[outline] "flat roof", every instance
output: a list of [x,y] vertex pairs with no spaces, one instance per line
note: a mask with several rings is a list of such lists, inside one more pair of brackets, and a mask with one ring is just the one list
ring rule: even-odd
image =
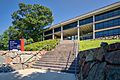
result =
[[63,21],[57,24],[52,25],[46,30],[49,30],[53,28],[57,28],[57,27],[65,25],[76,21],[79,20],[89,17],[95,15],[105,12],[110,10],[115,9],[119,7],[120,7],[120,1],[113,3],[109,5],[103,7],[89,12],[75,17],[67,20],[65,21]]

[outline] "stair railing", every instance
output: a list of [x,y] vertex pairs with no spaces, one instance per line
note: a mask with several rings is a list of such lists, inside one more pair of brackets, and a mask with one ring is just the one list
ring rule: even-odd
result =
[[[40,53],[40,55],[42,55],[41,52],[41,50],[48,46],[49,47],[49,45],[45,45],[45,46],[40,48],[39,51],[40,52],[38,52],[29,58],[24,62],[23,61],[22,65],[28,65],[25,63],[29,62],[29,61]],[[51,49],[47,49],[49,50]]]
[[77,69],[78,63],[78,59],[79,47],[79,41],[74,41],[75,45],[75,72],[76,80],[77,80]]

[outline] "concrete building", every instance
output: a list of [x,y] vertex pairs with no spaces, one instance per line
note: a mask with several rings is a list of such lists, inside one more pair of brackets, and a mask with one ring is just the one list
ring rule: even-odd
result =
[[76,39],[81,40],[101,38],[110,38],[108,37],[112,38],[113,37],[120,38],[120,2],[117,2],[112,4],[101,8],[87,13],[76,17],[60,23],[53,25],[44,31],[44,38],[45,40],[49,39],[53,39],[60,38],[61,40],[68,39]]

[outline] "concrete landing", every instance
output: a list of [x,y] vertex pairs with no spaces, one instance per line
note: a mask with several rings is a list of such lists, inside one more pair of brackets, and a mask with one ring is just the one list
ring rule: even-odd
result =
[[74,74],[66,73],[59,72],[49,71],[37,69],[26,69],[24,70],[20,70],[12,72],[6,73],[0,73],[0,80],[75,80],[75,75]]

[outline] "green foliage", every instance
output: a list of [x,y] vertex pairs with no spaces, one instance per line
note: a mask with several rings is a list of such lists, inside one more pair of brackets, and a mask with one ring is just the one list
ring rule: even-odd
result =
[[6,29],[6,31],[8,34],[10,40],[16,40],[20,38],[19,36],[20,34],[18,30],[16,30],[14,26],[10,26],[7,31]]
[[15,11],[12,15],[13,22],[12,22],[15,27],[19,32],[20,33],[19,37],[21,38],[23,37],[27,39],[32,38],[34,42],[40,41],[42,39],[42,35],[44,27],[49,25],[53,22],[53,18],[51,10],[48,8],[39,4],[33,4],[35,5],[21,3],[19,5],[19,10]]
[[8,48],[8,42],[9,38],[8,33],[6,30],[0,37],[0,50],[7,50]]
[[84,40],[79,42],[80,46],[79,50],[80,48],[80,52],[81,51],[90,49],[100,47],[101,42],[107,42],[109,44],[117,42],[120,42],[120,40]]
[[33,39],[31,37],[30,39],[26,40],[25,44],[29,44],[33,43]]
[[11,26],[7,29],[9,30],[3,31],[5,32],[1,35],[0,36],[0,50],[7,50],[8,48],[8,41],[11,40],[17,40],[18,38],[19,32],[12,26]]
[[34,42],[42,41],[43,37],[43,31],[44,27],[49,25],[52,24],[53,20],[53,18],[51,10],[48,8],[39,4],[32,4],[34,5],[21,3],[19,5],[19,9],[16,11],[11,15],[13,20],[12,23],[14,24],[8,28],[1,36],[0,34],[0,50],[7,50],[8,48],[8,41],[9,39],[14,40],[18,40],[22,38],[24,38],[27,42],[27,44],[31,44],[29,43]]
[[25,50],[28,51],[32,51],[45,50],[49,51],[50,50],[54,49],[59,42],[59,40],[44,40],[46,41],[36,42],[25,46]]

